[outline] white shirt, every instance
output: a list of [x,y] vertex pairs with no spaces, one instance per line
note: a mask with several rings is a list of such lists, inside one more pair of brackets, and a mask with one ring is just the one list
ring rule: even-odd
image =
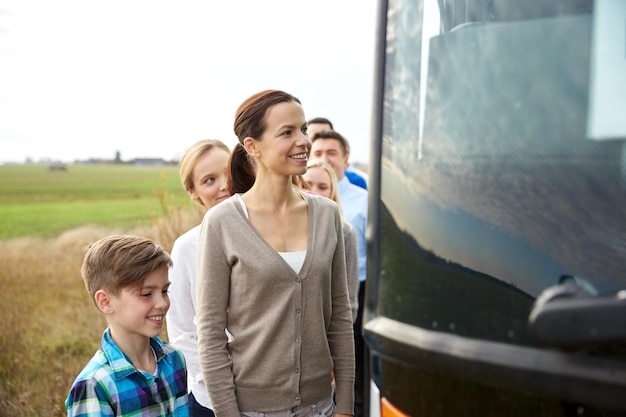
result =
[[170,308],[166,316],[168,337],[169,341],[182,351],[185,357],[188,371],[188,391],[192,392],[198,403],[207,408],[212,408],[208,393],[203,381],[198,354],[198,344],[196,322],[196,280],[198,241],[200,234],[200,224],[180,236],[174,243],[171,253],[173,265],[169,272],[169,277],[171,284],[169,288]]

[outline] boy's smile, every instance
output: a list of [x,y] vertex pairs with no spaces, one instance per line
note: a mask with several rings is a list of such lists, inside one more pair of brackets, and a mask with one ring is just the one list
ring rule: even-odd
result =
[[146,337],[154,337],[160,335],[165,319],[165,315],[170,305],[168,290],[170,283],[168,276],[168,268],[164,266],[147,275],[141,288],[123,288],[117,296],[111,295],[111,311],[105,314],[114,335],[123,333],[127,336],[138,335]]

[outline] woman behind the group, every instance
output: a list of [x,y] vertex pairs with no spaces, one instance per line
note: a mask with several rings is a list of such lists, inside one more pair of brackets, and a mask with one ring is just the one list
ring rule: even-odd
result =
[[[200,224],[180,236],[174,243],[171,254],[173,265],[169,273],[171,283],[170,294],[171,307],[166,316],[168,339],[184,353],[188,370],[189,407],[191,417],[210,417],[214,416],[208,394],[202,378],[198,354],[197,328],[195,323],[196,309],[196,272],[198,244]],[[219,140],[202,140],[195,143],[186,150],[179,163],[180,177],[183,187],[192,198],[208,210],[230,196],[226,188],[226,173],[230,152],[229,148]]]
[[[341,212],[341,204],[337,188],[337,179],[333,168],[321,159],[310,159],[307,164],[307,171],[302,177],[304,187],[314,193],[330,199],[336,202]],[[344,219],[343,226],[344,244],[345,248],[347,277],[350,302],[352,311],[352,322],[356,320],[358,309],[359,276],[358,265],[358,254],[356,230]]]
[[[354,353],[351,314],[347,287],[342,222],[337,205],[325,198],[308,194],[295,188],[291,177],[305,173],[311,143],[306,133],[306,120],[299,100],[283,91],[267,90],[251,96],[237,110],[234,127],[239,143],[232,152],[228,179],[230,188],[242,192],[209,211],[203,220],[198,255],[198,325],[200,362],[215,412],[218,417],[258,416],[266,412],[277,412],[276,416],[321,415],[353,415]],[[257,177],[248,181],[250,189],[235,184],[242,171],[250,171],[252,165]],[[334,370],[336,385],[335,405],[332,398],[331,375]]]

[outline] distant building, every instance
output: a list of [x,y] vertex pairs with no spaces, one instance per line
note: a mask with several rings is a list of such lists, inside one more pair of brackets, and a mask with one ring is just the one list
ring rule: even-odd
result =
[[52,162],[48,164],[48,169],[51,171],[65,171],[68,169],[67,168],[66,164],[56,161],[58,162]]
[[132,161],[133,165],[148,166],[159,166],[166,165],[166,162],[161,158],[137,158]]

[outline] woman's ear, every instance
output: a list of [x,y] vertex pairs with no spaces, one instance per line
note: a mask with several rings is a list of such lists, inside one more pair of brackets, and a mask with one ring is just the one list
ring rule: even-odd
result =
[[191,199],[195,201],[199,201],[199,198],[195,191],[196,190],[192,188],[192,189],[187,190],[187,192]]
[[243,146],[247,153],[252,156],[257,157],[261,154],[260,153],[257,146],[257,141],[255,140],[251,137],[246,137],[243,142]]
[[101,289],[96,292],[94,296],[95,303],[102,313],[109,314],[113,312],[113,308],[111,304],[111,300],[109,295],[106,291]]

